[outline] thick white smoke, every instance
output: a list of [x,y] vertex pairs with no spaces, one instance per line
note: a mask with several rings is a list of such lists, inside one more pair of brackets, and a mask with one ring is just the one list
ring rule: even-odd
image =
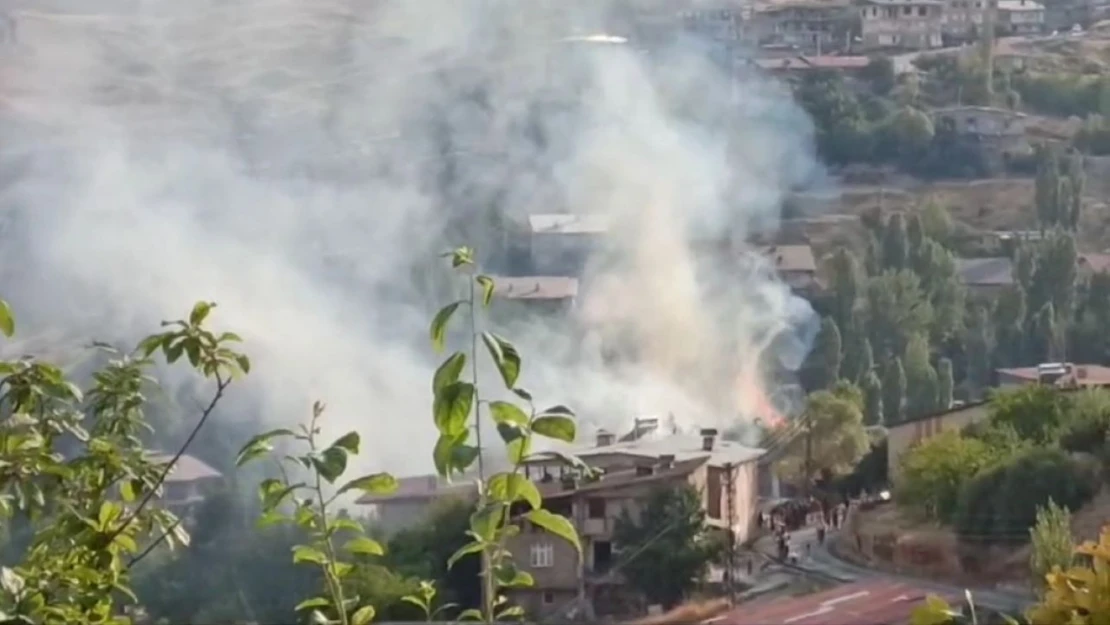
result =
[[[282,424],[304,419],[314,398],[328,402],[329,431],[363,430],[365,463],[404,474],[428,469],[434,436],[430,412],[430,377],[435,360],[427,343],[427,321],[445,287],[435,255],[452,242],[492,248],[492,236],[480,227],[494,206],[523,223],[531,213],[571,212],[605,215],[612,223],[605,252],[589,267],[575,319],[565,324],[517,323],[512,335],[525,357],[524,382],[540,399],[575,406],[585,423],[621,429],[636,415],[674,413],[681,424],[727,426],[760,406],[758,363],[772,356],[796,367],[809,337],[783,342],[782,331],[808,322],[810,310],[760,266],[742,262],[741,247],[721,253],[721,240],[739,241],[776,220],[783,195],[814,176],[808,122],[785,94],[755,77],[734,78],[710,62],[707,47],[685,40],[649,41],[632,29],[628,45],[563,39],[633,23],[618,4],[513,3],[473,0],[248,0],[177,2],[169,0],[38,0],[8,7],[14,22],[3,56],[2,208],[4,213],[3,288],[29,332],[59,327],[100,336],[137,336],[202,298],[219,302],[213,322],[244,335],[256,369],[219,418]],[[620,336],[636,355],[613,364],[600,352]]]

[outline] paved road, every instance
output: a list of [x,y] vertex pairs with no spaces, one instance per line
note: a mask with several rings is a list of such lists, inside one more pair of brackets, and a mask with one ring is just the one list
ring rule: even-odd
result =
[[[816,529],[804,529],[791,533],[791,540],[800,556],[798,567],[816,573],[840,579],[845,582],[860,580],[877,579],[900,581],[921,589],[952,597],[961,597],[964,593],[964,587],[945,584],[916,577],[895,574],[859,566],[845,561],[831,554],[826,547],[816,543]],[[1033,596],[1018,593],[993,589],[972,589],[972,599],[978,604],[990,609],[1010,614],[1020,614],[1033,603]],[[757,543],[757,549],[763,550],[773,548],[773,541],[763,542]],[[804,546],[806,542],[810,543],[808,554]]]

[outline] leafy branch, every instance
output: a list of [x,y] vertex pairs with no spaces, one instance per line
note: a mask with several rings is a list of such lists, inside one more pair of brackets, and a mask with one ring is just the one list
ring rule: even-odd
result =
[[[230,379],[247,373],[248,359],[225,346],[239,339],[230,332],[217,337],[202,326],[213,305],[201,302],[193,308],[188,321],[168,322],[174,329],[144,339],[135,350],[124,354],[104,344],[94,345],[109,355],[109,361],[92,375],[92,386],[84,393],[57,366],[30,358],[0,363],[0,495],[0,517],[10,519],[17,511],[27,519],[33,531],[30,544],[14,568],[0,568],[0,620],[39,624],[73,622],[126,623],[129,619],[119,615],[116,603],[121,597],[136,603],[124,557],[135,552],[156,533],[162,534],[147,549],[161,543],[186,545],[189,538],[176,516],[167,510],[148,505],[159,493],[172,465],[154,462],[139,436],[149,428],[143,410],[146,401],[143,391],[156,381],[147,374],[155,351],[161,350],[171,365],[185,354],[193,368],[207,377]],[[0,301],[0,332],[10,337],[15,327],[9,305]],[[222,387],[205,412],[210,414],[222,395]],[[184,453],[188,441],[174,458]],[[65,440],[66,454],[59,450]]]
[[[321,447],[319,422],[324,412],[324,404],[315,402],[309,426],[299,425],[299,433],[288,429],[277,429],[255,436],[244,445],[237,456],[236,465],[240,466],[275,451],[273,441],[289,437],[308,449],[302,455],[282,455],[280,464],[282,477],[263,480],[258,489],[263,511],[258,526],[264,527],[279,523],[290,523],[305,531],[311,541],[292,547],[292,559],[295,564],[305,564],[316,567],[323,575],[325,594],[301,601],[294,610],[307,613],[312,623],[320,625],[365,625],[375,617],[375,607],[361,603],[358,596],[346,596],[343,582],[355,569],[355,564],[341,559],[337,544],[341,536],[346,538],[341,550],[353,556],[384,556],[384,546],[366,536],[362,525],[351,519],[331,514],[333,504],[344,494],[354,491],[373,494],[389,494],[398,488],[397,480],[387,473],[369,474],[346,481],[329,496],[325,492],[326,485],[333,485],[346,473],[349,457],[359,453],[360,435],[352,430],[325,447]],[[293,482],[281,463],[288,463],[311,474],[310,481]]]
[[[471,540],[448,559],[448,569],[468,554],[481,554],[482,608],[465,610],[458,618],[490,622],[524,615],[520,606],[510,606],[501,590],[531,587],[535,582],[528,572],[517,570],[507,543],[521,531],[521,525],[514,523],[514,513],[523,511],[522,519],[573,544],[580,559],[581,547],[576,530],[569,520],[542,508],[542,497],[534,482],[521,473],[536,434],[570,443],[574,441],[577,430],[573,412],[563,405],[536,411],[531,393],[517,384],[522,368],[522,356],[512,343],[497,334],[478,330],[479,303],[484,310],[492,303],[495,286],[493,279],[476,271],[472,249],[463,247],[444,255],[451,259],[452,268],[475,276],[468,279],[468,297],[447,304],[433,316],[429,332],[434,349],[439,353],[445,350],[449,322],[460,307],[469,312],[470,353],[455,351],[442,362],[433,377],[433,418],[439,433],[433,456],[437,472],[444,478],[463,473],[477,460],[481,463],[480,405],[485,404],[508,453],[511,470],[493,475],[487,481],[480,464],[478,482],[478,500],[467,535]],[[477,374],[478,342],[480,338],[506,389],[525,403],[527,410],[511,401],[483,401],[479,395]],[[472,365],[472,379],[468,381],[461,378],[469,357]],[[475,431],[476,447],[469,444],[471,429]]]

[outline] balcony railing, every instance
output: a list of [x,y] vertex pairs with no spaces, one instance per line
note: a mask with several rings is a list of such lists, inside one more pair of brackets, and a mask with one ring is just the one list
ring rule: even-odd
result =
[[612,524],[610,519],[606,518],[588,518],[584,520],[581,530],[582,535],[587,536],[605,536],[610,534],[612,530]]

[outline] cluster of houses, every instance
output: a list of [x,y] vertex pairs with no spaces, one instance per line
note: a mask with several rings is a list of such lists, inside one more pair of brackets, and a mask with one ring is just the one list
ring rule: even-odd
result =
[[[781,486],[770,467],[773,454],[732,441],[722,440],[715,429],[703,429],[696,435],[678,433],[655,418],[640,419],[623,437],[600,429],[591,443],[568,451],[594,471],[588,477],[553,454],[537,453],[525,462],[525,472],[538,483],[544,507],[567,517],[576,527],[584,550],[581,561],[569,543],[536,528],[527,527],[510,541],[509,550],[517,555],[518,566],[533,575],[535,586],[515,591],[513,600],[534,615],[554,616],[572,611],[617,606],[628,600],[621,572],[622,558],[629,556],[616,550],[613,540],[617,520],[626,514],[636,519],[654,488],[691,485],[699,495],[710,530],[732,535],[739,545],[753,535],[760,509],[769,501],[779,501]],[[402,479],[399,490],[389,495],[368,495],[359,500],[369,517],[385,530],[411,526],[415,519],[426,518],[433,505],[446,499],[472,500],[477,494],[473,482],[458,480],[450,484],[432,474]]]
[[687,29],[723,43],[737,42],[758,47],[761,56],[773,55],[777,51],[798,51],[807,55],[871,54],[879,51],[928,50],[974,40],[982,34],[984,28],[992,28],[997,35],[1033,35],[1051,28],[1064,29],[1072,26],[1078,12],[1061,13],[1032,0],[784,0],[758,3],[716,2],[712,8],[701,6],[695,11],[682,11],[681,16]]

